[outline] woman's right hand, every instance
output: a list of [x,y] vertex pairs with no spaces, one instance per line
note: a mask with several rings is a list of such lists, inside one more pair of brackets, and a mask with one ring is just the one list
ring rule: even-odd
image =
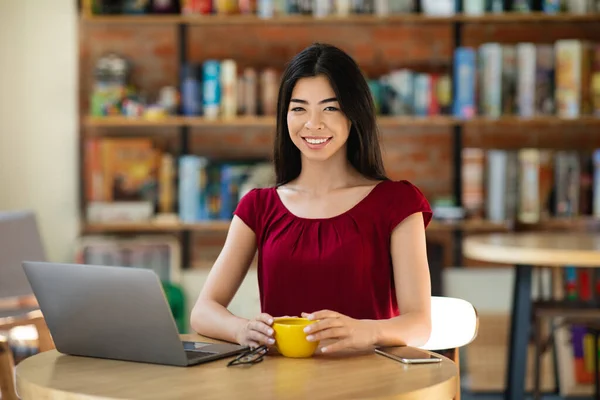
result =
[[275,343],[274,332],[272,326],[274,318],[268,314],[262,313],[256,317],[246,322],[246,323],[239,331],[236,336],[237,341],[240,345],[255,348],[264,345],[270,347]]

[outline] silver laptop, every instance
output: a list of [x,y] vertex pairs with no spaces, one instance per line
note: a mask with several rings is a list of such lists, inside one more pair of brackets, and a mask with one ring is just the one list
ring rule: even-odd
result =
[[155,272],[140,268],[33,262],[25,261],[23,268],[39,304],[58,351],[63,354],[178,366],[188,366],[233,356],[244,352],[248,348],[234,344],[217,344],[182,341],[160,282]]
[[23,261],[46,261],[46,256],[34,212],[27,210],[21,211],[0,211],[0,297],[6,298],[32,295],[32,290],[21,266]]

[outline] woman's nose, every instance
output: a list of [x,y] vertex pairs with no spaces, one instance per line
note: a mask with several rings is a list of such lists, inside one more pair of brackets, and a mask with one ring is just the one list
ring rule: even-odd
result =
[[322,129],[323,126],[320,113],[312,113],[308,120],[306,121],[305,126],[307,129],[311,130],[315,130]]

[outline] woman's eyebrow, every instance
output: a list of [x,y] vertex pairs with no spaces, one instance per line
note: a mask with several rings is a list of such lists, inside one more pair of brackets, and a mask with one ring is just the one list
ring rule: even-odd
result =
[[[319,104],[320,104],[332,102],[337,102],[337,98],[333,97],[331,98],[329,98],[319,101],[318,105]],[[299,103],[304,104],[308,104],[308,101],[301,99],[292,98],[290,101],[291,102]]]

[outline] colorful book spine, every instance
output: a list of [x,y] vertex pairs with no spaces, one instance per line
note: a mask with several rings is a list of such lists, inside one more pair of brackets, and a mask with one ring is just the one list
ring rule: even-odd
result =
[[476,67],[476,56],[474,48],[460,47],[456,49],[454,57],[455,69],[453,80],[456,88],[454,97],[453,108],[453,115],[458,118],[465,119],[470,119],[476,115],[475,97]]
[[555,14],[561,11],[562,9],[562,1],[560,0],[543,0],[542,6],[542,10],[544,13],[551,14]]
[[424,117],[428,115],[430,99],[430,78],[428,74],[416,74],[415,79],[415,115],[420,117]]
[[[592,112],[595,116],[600,117],[600,44],[596,44],[593,49],[592,59],[593,59],[592,65],[591,76],[591,88],[592,108]],[[600,13],[600,1],[598,4],[598,10]]]
[[533,43],[518,43],[517,48],[518,76],[517,91],[517,100],[519,117],[531,117],[534,115],[535,105],[534,95],[535,97],[536,47]]
[[179,158],[179,178],[178,201],[179,217],[181,221],[191,223],[197,221],[199,216],[199,204],[198,199],[200,195],[199,186],[201,161],[199,157],[191,155],[186,155]]
[[479,56],[484,58],[482,76],[482,84],[481,88],[483,99],[483,106],[482,115],[489,117],[496,118],[500,117],[502,114],[502,48],[499,43],[487,43],[481,46]]
[[204,115],[206,118],[211,119],[217,118],[219,115],[221,100],[221,78],[220,73],[221,65],[219,61],[215,60],[206,60],[203,65],[203,91],[202,89]]
[[551,45],[536,45],[535,80],[535,113],[539,115],[554,115],[555,111],[554,88],[555,73],[554,58],[554,47]]
[[564,268],[565,297],[565,299],[571,301],[575,301],[578,299],[577,278],[577,271],[576,267],[570,266]]
[[517,79],[518,75],[516,47],[512,45],[502,45],[502,76],[501,80],[502,90],[501,98],[502,102],[502,115],[515,115],[517,112]]

